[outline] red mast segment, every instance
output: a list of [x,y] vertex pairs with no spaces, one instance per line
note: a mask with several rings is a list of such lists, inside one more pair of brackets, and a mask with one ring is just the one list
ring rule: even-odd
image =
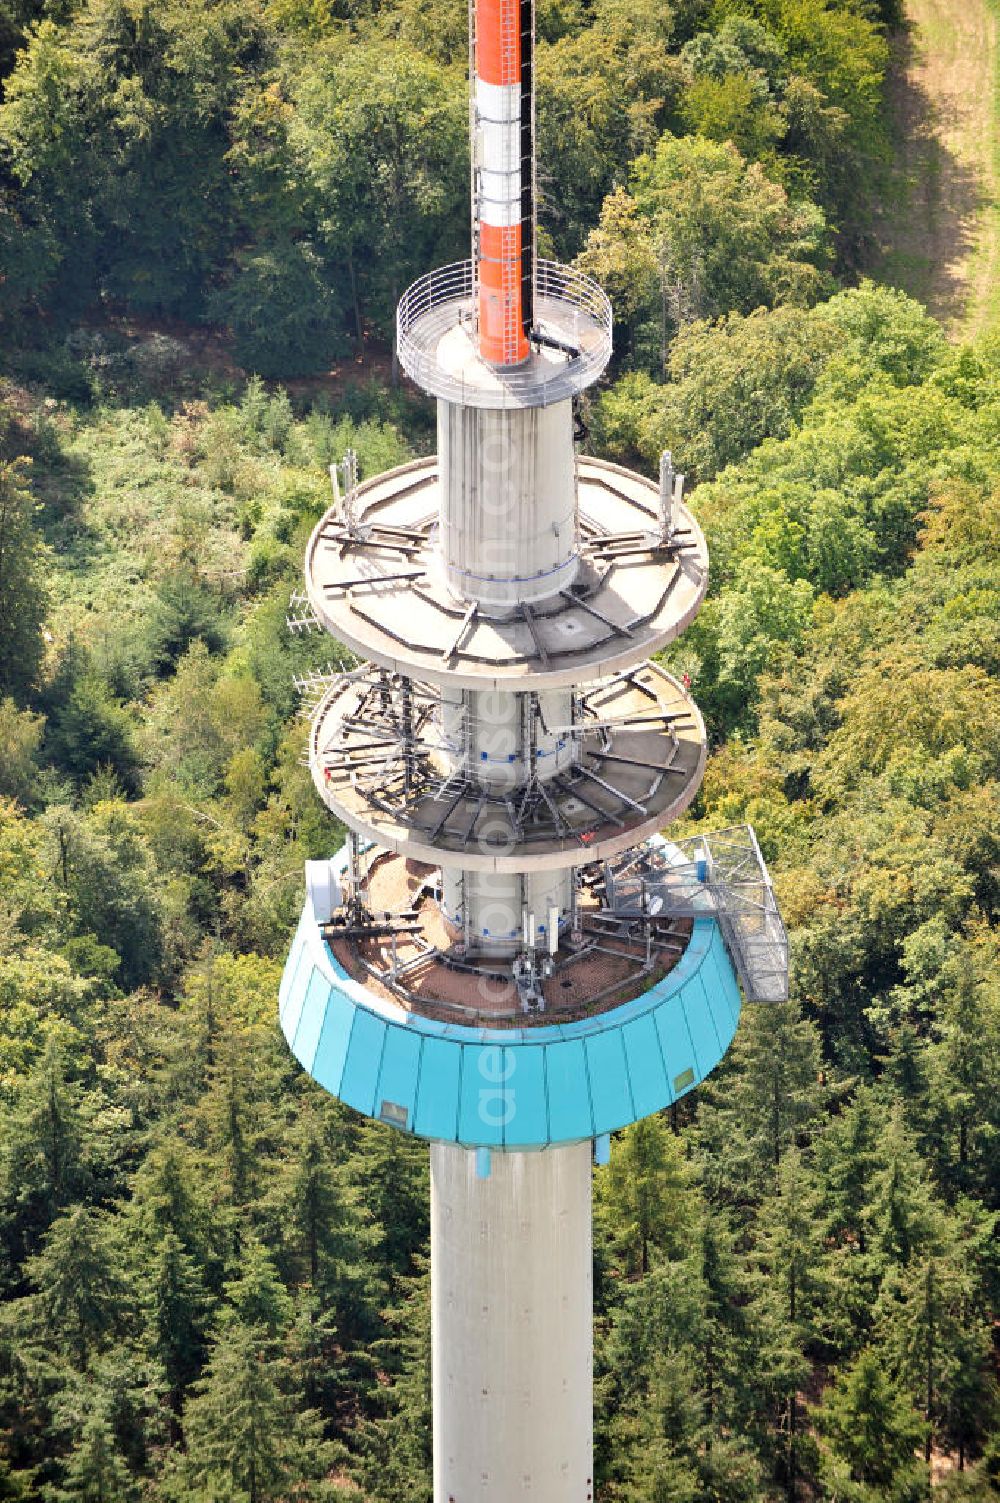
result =
[[531,0],[476,0],[475,101],[479,127],[478,229],[479,347],[482,357],[495,366],[510,366],[528,358],[531,306],[533,235],[531,81]]

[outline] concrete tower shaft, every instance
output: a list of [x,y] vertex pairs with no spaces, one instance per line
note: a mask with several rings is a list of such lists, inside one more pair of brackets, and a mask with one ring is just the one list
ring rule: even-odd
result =
[[442,865],[442,898],[445,917],[468,956],[488,956],[495,959],[511,957],[525,948],[525,914],[534,925],[534,944],[543,950],[549,949],[551,932],[557,923],[560,936],[572,922],[573,898],[573,876],[569,870],[527,872],[521,875],[463,869],[457,866]]
[[431,1269],[434,1328],[432,1375],[435,1408],[434,1503],[536,1499],[540,1503],[584,1503],[593,1496],[592,1393],[592,1244],[590,1143],[581,1143],[544,1152],[495,1155],[489,1178],[477,1178],[475,1153],[438,1143],[431,1147]]
[[567,399],[545,407],[492,410],[438,400],[438,453],[441,481],[441,543],[446,581],[455,594],[488,605],[509,605],[551,597],[572,586],[579,568],[578,508],[571,401]]
[[531,777],[543,782],[555,778],[573,763],[574,747],[570,726],[575,712],[573,691],[564,688],[525,694],[505,687],[476,690],[453,689],[446,685],[441,690],[441,711],[444,749],[441,763],[450,772],[461,772],[498,795],[524,786]]
[[[438,400],[438,452],[441,482],[440,536],[446,583],[456,595],[480,605],[511,608],[550,597],[571,587],[579,569],[579,520],[571,403],[569,399],[544,407],[491,410]],[[517,689],[450,690],[442,689],[444,740],[453,749],[445,763],[499,795],[515,796],[532,781],[552,780],[572,764],[575,749],[567,729],[573,716],[573,694],[567,689],[538,693]],[[443,910],[468,956],[512,957],[526,945],[525,924],[533,926],[531,945],[549,946],[553,921],[557,933],[571,922],[573,879],[571,871],[483,872],[442,863]]]

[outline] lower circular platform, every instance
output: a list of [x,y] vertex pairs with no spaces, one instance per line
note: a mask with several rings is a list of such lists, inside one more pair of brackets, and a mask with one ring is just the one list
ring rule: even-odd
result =
[[600,1014],[562,1023],[546,1022],[514,1029],[462,1026],[413,1012],[356,982],[326,943],[309,894],[285,967],[279,997],[281,1027],[296,1058],[324,1089],[361,1113],[427,1139],[501,1149],[534,1149],[601,1136],[668,1106],[704,1079],[725,1054],[738,1024],[741,1001],[736,977],[718,925],[713,919],[695,919],[686,949],[675,967],[640,996]]
[[[371,915],[405,915],[404,919],[359,934],[328,925],[323,935],[335,958],[354,979],[387,1000],[399,1000],[406,1009],[440,1021],[490,1027],[524,1026],[526,1016],[508,960],[464,957],[460,931],[447,920],[439,900],[440,870],[384,851],[374,856],[365,876],[365,904]],[[542,1009],[533,1015],[551,1023],[565,1023],[594,1017],[638,996],[671,971],[684,954],[693,923],[686,916],[661,925],[647,938],[641,924],[613,923],[603,913],[600,885],[583,889],[577,903],[575,936],[566,924],[554,962],[553,974],[541,982]]]

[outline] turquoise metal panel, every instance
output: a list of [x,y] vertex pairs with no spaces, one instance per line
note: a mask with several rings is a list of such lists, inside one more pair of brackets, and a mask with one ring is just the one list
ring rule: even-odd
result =
[[508,1083],[513,1093],[513,1113],[504,1128],[504,1144],[509,1147],[537,1145],[548,1141],[549,1135],[543,1046],[523,1046],[511,1051],[511,1056],[516,1062],[516,1068]]
[[[418,1026],[422,1033],[428,1033],[445,1039],[454,1044],[466,1044],[479,1045],[490,1030],[451,1023],[444,1023],[414,1015],[413,1026]],[[519,1042],[523,1035],[521,1030],[510,1029],[504,1031],[504,1042],[510,1044]]]
[[503,1044],[487,1042],[481,1045],[464,1045],[459,1114],[459,1141],[469,1145],[502,1147],[504,1130],[513,1119],[516,1112],[514,1078],[517,1071],[516,1050]]
[[[734,1032],[740,1015],[741,1001],[738,983],[720,930],[716,929],[715,936],[704,966],[704,979],[707,990],[715,1001],[722,1001],[730,1016],[729,1037]],[[725,1037],[727,1032],[719,1025],[720,1036]]]
[[595,1133],[603,1133],[616,1129],[636,1119],[630,1088],[627,1063],[621,1030],[617,1028],[606,1028],[600,1033],[586,1039],[586,1048]]
[[283,972],[279,988],[279,1017],[283,1024],[290,995],[301,998],[301,992],[296,992],[295,983],[297,970],[307,952],[307,947],[303,933],[305,915],[298,925]]
[[423,1042],[418,1090],[413,1119],[414,1132],[424,1137],[449,1141],[456,1141],[458,1128],[458,1111],[462,1050],[441,1039],[427,1036]]
[[622,1033],[636,1117],[641,1118],[659,1110],[669,1098],[669,1090],[655,1020],[652,1012],[623,1026]]
[[307,946],[300,941],[290,953],[282,979],[285,992],[283,1001],[279,1001],[279,1018],[287,1039],[292,1042],[298,1027],[305,998],[307,983],[301,979],[304,971],[308,974],[311,970],[311,960]]
[[594,1136],[595,1132],[583,1041],[570,1038],[564,1042],[545,1046],[545,1062],[548,1091],[549,1141],[555,1143],[572,1141]]
[[724,1051],[718,1037],[699,973],[691,979],[681,994],[687,1025],[695,1055],[699,1078],[704,1078],[718,1062]]
[[720,1048],[720,1053],[724,1054],[730,1043],[735,1029],[731,1000],[717,973],[714,954],[709,953],[699,975],[705,997],[705,1004],[711,1013]]
[[669,1094],[667,1104],[671,1104],[686,1087],[684,1083],[685,1077],[690,1074],[689,1084],[697,1080],[697,1063],[687,1027],[683,1006],[679,995],[667,999],[656,1011],[654,1015],[666,1074],[666,1081]]
[[566,1025],[553,1024],[532,1026],[528,1029],[519,1030],[516,1034],[512,1032],[510,1036],[512,1042],[516,1039],[529,1042],[534,1046],[563,1041],[567,1036]]
[[356,1007],[339,1096],[344,1102],[368,1116],[378,1115],[375,1096],[384,1044],[388,1026],[381,1018],[360,1007]]
[[694,974],[699,971],[710,948],[715,925],[714,921],[697,920],[694,924],[691,937],[680,960],[667,976],[658,983],[657,990],[663,996],[676,995]]
[[340,1096],[343,1077],[343,1069],[352,1030],[355,1009],[346,995],[338,989],[329,989],[327,996],[321,1032],[311,1073],[320,1085],[334,1095]]
[[[421,1034],[404,1027],[389,1026],[387,1031],[375,1101],[376,1115],[406,1130],[412,1130],[414,1106],[416,1101],[421,1051]],[[401,1120],[398,1114],[400,1109],[406,1113],[405,1121]]]
[[306,1070],[311,1074],[325,1013],[325,1006],[329,990],[329,981],[318,968],[310,969],[303,967],[302,978],[306,982],[301,1012],[294,1036],[293,1051]]
[[732,1030],[734,1035],[738,1024],[743,1000],[736,974],[728,955],[724,950],[720,939],[719,952],[716,957],[716,962],[724,995],[728,995],[732,1020]]
[[447,1036],[449,1026],[435,1019],[428,1018],[419,1020],[419,1032],[426,1037],[443,1038]]

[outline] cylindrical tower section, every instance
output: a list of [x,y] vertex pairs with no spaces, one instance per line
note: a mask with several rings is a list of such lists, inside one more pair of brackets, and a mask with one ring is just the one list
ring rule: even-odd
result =
[[531,187],[532,161],[531,55],[532,51],[531,0],[476,0],[475,105],[478,132],[477,223],[479,350],[483,358],[495,366],[516,365],[529,355],[533,210]]
[[578,570],[577,487],[571,400],[564,400],[545,407],[488,409],[438,400],[438,449],[441,491],[440,531],[442,560],[448,586],[458,595],[488,605],[513,605],[553,596],[570,587]]
[[572,716],[572,691],[560,689],[531,694],[506,689],[466,690],[444,687],[441,692],[442,756],[447,772],[461,771],[493,792],[512,792],[533,778],[544,780],[554,777],[571,765],[576,750],[569,727]]
[[[591,1143],[584,1142],[538,1153],[494,1153],[489,1178],[478,1178],[476,1153],[436,1142],[431,1147],[432,1364],[434,1413],[434,1503],[507,1503],[527,1497],[542,1503],[584,1503],[593,1496]],[[498,1050],[498,1069],[483,1081],[483,1110],[495,1114],[504,1109],[503,1054]]]
[[[445,920],[457,938],[466,943],[468,955],[492,959],[507,959],[530,946],[543,953],[549,950],[553,928],[561,935],[572,920],[573,872],[569,869],[528,871],[523,874],[462,869],[446,865],[442,867],[442,904]],[[532,933],[526,937],[523,927],[526,913],[531,923]]]
[[[572,716],[572,693],[567,689],[528,694],[502,689],[478,691],[444,690],[442,696],[443,737],[449,771],[461,771],[491,793],[518,800],[529,781],[551,779],[573,764],[574,744],[568,729]],[[465,945],[467,955],[493,959],[509,958],[525,949],[550,950],[553,928],[558,936],[570,922],[573,880],[571,869],[536,870],[528,860],[522,873],[464,869],[444,863],[442,867],[442,905],[444,917],[456,939]],[[479,838],[503,838],[510,829],[504,806],[497,803],[492,819],[488,814],[477,826]],[[530,936],[524,933],[525,916],[530,921]]]

